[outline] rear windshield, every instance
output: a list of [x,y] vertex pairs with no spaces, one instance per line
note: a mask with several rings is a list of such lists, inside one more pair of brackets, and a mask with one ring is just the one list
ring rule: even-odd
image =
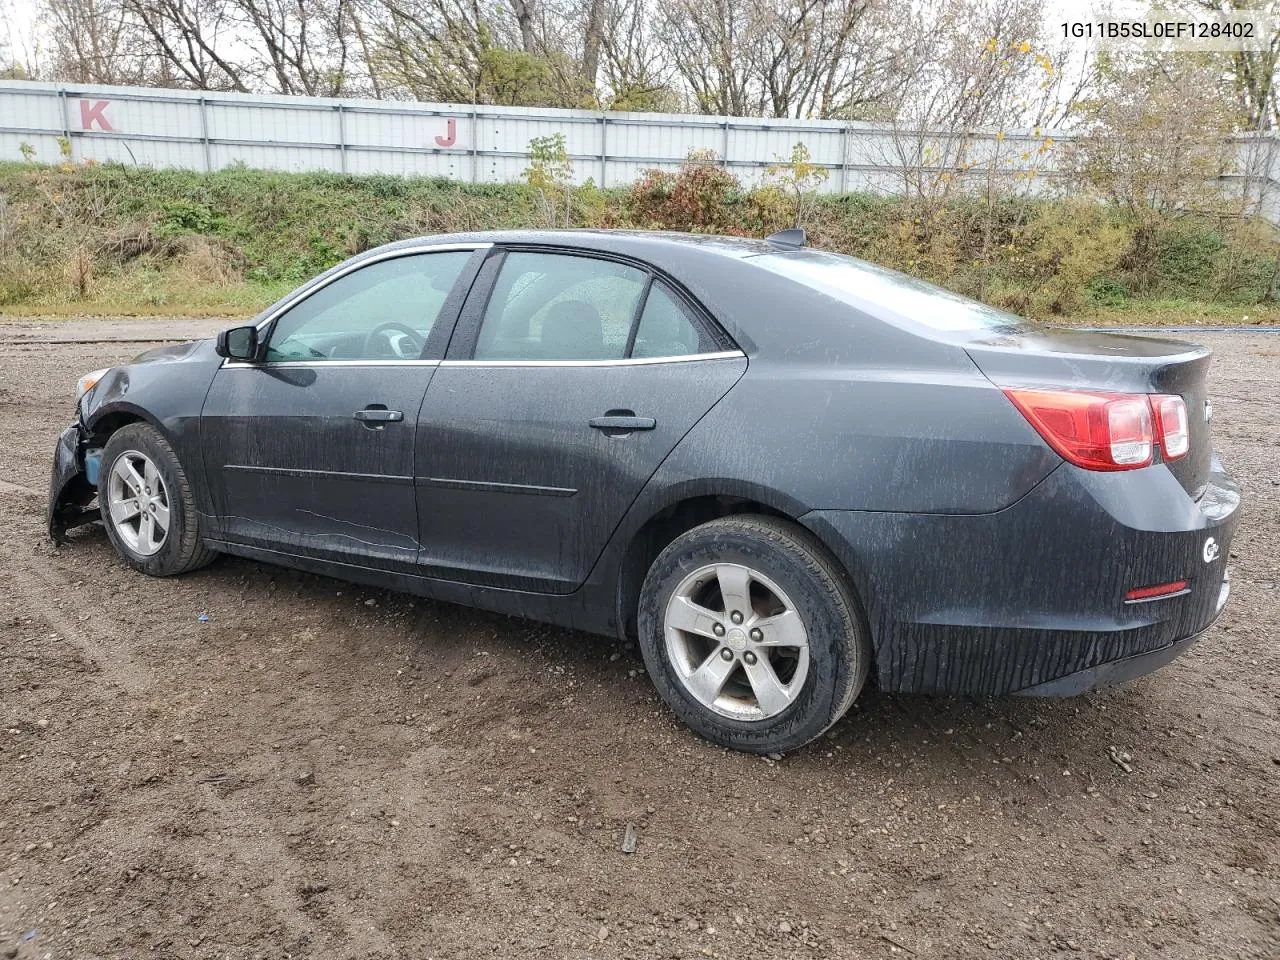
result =
[[1030,323],[1025,319],[890,269],[842,255],[818,251],[806,250],[765,254],[752,258],[752,262],[872,314],[890,313],[937,331],[950,332],[983,331],[1007,331],[1014,328],[1026,328]]

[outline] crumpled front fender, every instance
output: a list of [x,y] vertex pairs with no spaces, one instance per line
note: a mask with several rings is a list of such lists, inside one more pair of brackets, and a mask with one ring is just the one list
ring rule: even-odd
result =
[[97,494],[96,487],[90,482],[85,469],[82,428],[78,422],[64,430],[58,439],[53,461],[48,508],[48,528],[50,537],[56,542],[61,542],[67,530],[97,520],[100,511],[87,508]]

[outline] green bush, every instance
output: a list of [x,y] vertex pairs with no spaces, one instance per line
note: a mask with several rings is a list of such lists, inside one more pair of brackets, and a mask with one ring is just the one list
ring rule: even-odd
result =
[[634,224],[645,228],[710,233],[737,234],[746,233],[738,219],[743,205],[744,192],[737,178],[718,164],[712,151],[692,151],[676,173],[653,169],[647,170],[628,192],[627,211]]
[[162,203],[159,220],[156,227],[156,233],[160,236],[168,236],[181,234],[220,235],[226,230],[227,224],[226,218],[210,209],[207,205],[181,198]]
[[[128,168],[118,165],[44,167],[18,162],[0,165],[0,307],[27,309],[76,304],[250,311],[348,256],[393,241],[416,235],[536,226],[546,222],[545,199],[527,184],[464,184],[443,179],[320,173],[290,174],[235,167],[212,173]],[[1164,302],[1220,305],[1219,313],[1269,301],[1278,285],[1275,230],[1263,221],[1228,221],[1185,214],[1138,223],[1118,209],[1085,202],[967,197],[928,206],[868,193],[805,197],[805,223],[812,245],[873,260],[1010,309],[1036,316],[1064,316]],[[694,154],[676,171],[648,171],[628,189],[571,188],[570,205],[555,216],[576,226],[635,227],[761,237],[794,224],[798,199],[775,183],[749,190],[709,154]]]
[[1219,230],[1194,223],[1184,223],[1175,221],[1153,233],[1150,281],[1153,287],[1168,296],[1191,296],[1210,287],[1214,283],[1216,258],[1226,245],[1225,239]]
[[1085,293],[1087,300],[1094,305],[1111,308],[1117,308],[1124,307],[1130,300],[1130,291],[1123,283],[1109,276],[1098,275],[1094,277],[1086,284]]

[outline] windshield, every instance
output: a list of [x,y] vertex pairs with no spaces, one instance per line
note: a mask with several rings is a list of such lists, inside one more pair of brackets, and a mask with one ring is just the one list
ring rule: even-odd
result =
[[888,312],[907,320],[942,332],[1001,331],[1026,327],[1029,322],[1025,319],[890,269],[842,255],[818,251],[804,251],[767,254],[752,258],[753,263],[870,313]]

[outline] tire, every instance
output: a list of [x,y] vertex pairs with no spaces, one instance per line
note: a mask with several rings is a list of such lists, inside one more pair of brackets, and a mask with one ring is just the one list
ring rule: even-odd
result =
[[[814,536],[794,523],[768,516],[742,515],[714,520],[691,529],[670,543],[652,563],[641,589],[637,621],[640,644],[648,672],[661,697],[684,722],[709,741],[735,750],[763,754],[791,751],[819,737],[847,711],[865,683],[871,660],[870,647],[853,591],[837,562]],[[745,603],[726,601],[726,588],[730,596],[749,596]]]
[[[134,569],[151,576],[164,577],[189,572],[209,564],[217,554],[201,542],[200,519],[189,480],[169,443],[159,431],[147,423],[132,423],[121,428],[110,436],[103,452],[98,494],[103,523],[111,542],[123,560]],[[159,536],[160,522],[167,509],[167,522],[163,537]],[[150,513],[149,529],[142,516]],[[147,509],[138,511],[140,502]]]

